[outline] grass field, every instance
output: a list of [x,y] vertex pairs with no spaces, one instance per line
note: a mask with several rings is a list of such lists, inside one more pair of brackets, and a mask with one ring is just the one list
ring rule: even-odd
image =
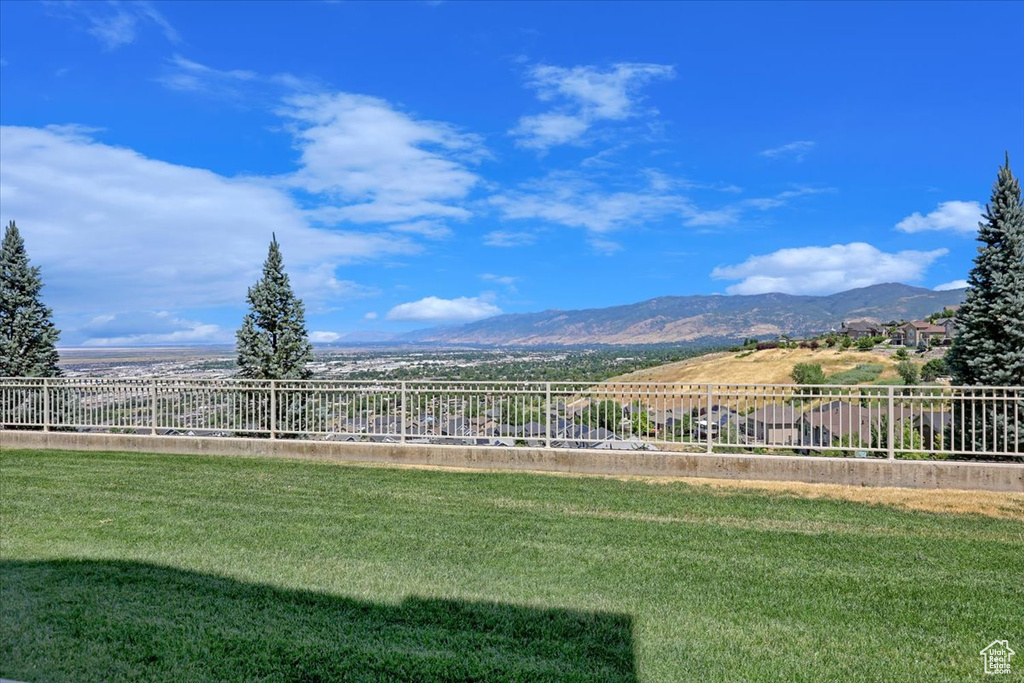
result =
[[865,381],[899,379],[896,367],[899,361],[892,354],[879,352],[864,352],[853,349],[844,351],[823,347],[818,349],[770,349],[754,352],[720,352],[642,370],[617,377],[609,381],[745,384],[792,384],[792,368],[799,363],[815,363],[821,365],[825,374],[829,376],[850,372],[860,365],[879,365],[879,371],[871,374]]
[[[1019,496],[973,509],[967,493],[955,496],[963,509],[1004,510],[1003,516],[925,512],[802,494],[803,489],[705,486],[675,482],[370,467],[283,460],[7,450],[0,457],[0,677],[26,681],[230,680],[589,681],[983,681],[980,650],[997,637],[1024,653],[1024,531]],[[1002,680],[1021,680],[1022,662]]]

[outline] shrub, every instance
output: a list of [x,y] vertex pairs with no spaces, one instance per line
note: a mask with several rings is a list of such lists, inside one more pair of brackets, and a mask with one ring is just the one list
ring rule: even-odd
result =
[[944,376],[949,374],[949,369],[947,364],[945,358],[935,358],[925,363],[921,370],[921,378],[925,381],[931,382],[940,376]]
[[918,365],[908,360],[900,362],[897,366],[897,371],[905,385],[913,385],[917,384],[920,378],[920,369]]
[[763,342],[758,342],[756,347],[758,351],[770,349],[774,349],[779,348],[779,343],[776,341],[761,341]]
[[895,354],[895,358],[899,360],[906,360],[909,358],[909,354],[905,348],[899,348]]
[[859,350],[864,351],[871,350],[875,345],[875,341],[874,337],[861,337],[856,341],[856,345]]
[[820,364],[812,363],[799,363],[794,366],[791,375],[796,384],[806,385],[810,384],[815,385],[825,384],[825,376]]

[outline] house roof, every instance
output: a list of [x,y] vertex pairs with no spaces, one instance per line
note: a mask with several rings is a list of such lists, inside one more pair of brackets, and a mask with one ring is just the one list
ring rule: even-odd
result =
[[772,404],[756,411],[750,414],[750,418],[756,422],[760,422],[768,424],[778,424],[795,425],[801,418],[801,413],[791,406]]
[[872,410],[843,401],[833,401],[805,413],[804,418],[811,427],[819,427],[825,429],[834,436],[844,436],[850,434],[858,434],[862,439],[870,438],[870,429],[873,421],[879,421],[881,414],[879,410]]
[[855,321],[849,323],[845,323],[844,326],[846,330],[861,332],[871,332],[880,330],[882,326],[877,323],[865,320]]
[[924,321],[911,321],[901,326],[902,327],[912,327],[920,332],[931,333],[945,333],[945,328],[941,326],[932,324]]
[[921,426],[927,426],[934,431],[936,428],[943,429],[951,422],[952,416],[950,412],[931,412],[929,411],[915,417],[913,422]]

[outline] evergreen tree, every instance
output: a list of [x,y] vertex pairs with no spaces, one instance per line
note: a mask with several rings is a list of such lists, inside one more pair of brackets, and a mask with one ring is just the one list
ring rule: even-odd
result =
[[979,240],[981,245],[969,276],[966,300],[956,313],[957,336],[946,359],[956,385],[1024,386],[1024,208],[1019,181],[1011,173],[1007,154],[1006,165],[1000,168],[983,221],[979,223]]
[[[966,302],[958,309],[956,319],[957,336],[947,356],[947,362],[955,384],[986,386],[1024,386],[1024,208],[1019,181],[1012,174],[1007,153],[1005,166],[1001,167],[982,221],[979,225],[978,253],[968,279]],[[1024,448],[1024,436],[1016,433],[1024,421],[1024,406],[1020,400],[1011,402],[993,400],[981,405],[968,401],[954,401],[950,443],[958,448],[962,445],[972,451],[1012,451],[1016,448]],[[977,390],[971,395],[995,398],[1003,394],[987,390]]]
[[59,356],[55,346],[60,334],[51,320],[52,311],[44,305],[40,297],[42,285],[39,268],[30,265],[23,240],[15,224],[12,220],[5,230],[0,255],[0,376],[58,377],[62,374],[58,366]]
[[249,379],[309,379],[313,373],[306,366],[313,358],[304,318],[304,306],[292,291],[288,277],[284,270],[279,246],[274,235],[264,264],[262,278],[248,290],[247,298],[250,308],[237,334],[238,365],[241,377]]

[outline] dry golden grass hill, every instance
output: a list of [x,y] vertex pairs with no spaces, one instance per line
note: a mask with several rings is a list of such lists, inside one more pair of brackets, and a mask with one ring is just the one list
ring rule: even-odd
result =
[[[789,384],[793,382],[791,375],[794,366],[799,363],[816,363],[821,365],[826,376],[852,369],[859,365],[883,365],[883,370],[876,380],[894,380],[899,377],[895,367],[898,363],[893,351],[865,351],[852,350],[840,351],[823,347],[818,349],[770,349],[752,352],[725,352],[715,353],[621,375],[607,381],[638,382],[747,384]],[[922,359],[914,359],[920,365]]]

